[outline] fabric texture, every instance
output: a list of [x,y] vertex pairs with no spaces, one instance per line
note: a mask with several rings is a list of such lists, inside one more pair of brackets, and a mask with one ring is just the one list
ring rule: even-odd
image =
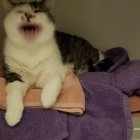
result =
[[[85,110],[85,98],[84,93],[78,78],[72,73],[71,73],[67,75],[63,83],[63,86],[60,94],[55,105],[54,104],[53,109],[70,113],[77,115],[82,115]],[[42,90],[40,89],[35,89],[31,88],[27,93],[24,99],[24,105],[25,107],[36,108],[42,108],[42,105],[40,101],[41,95]],[[5,80],[4,78],[0,78],[0,108],[2,109],[6,109],[6,99],[5,84]]]
[[129,61],[126,51],[122,48],[113,48],[105,53],[109,56],[114,60],[114,64],[108,72],[97,72],[85,73],[79,76],[79,78],[85,94],[85,111],[83,115],[79,116],[74,115],[57,111],[52,109],[50,110],[39,109],[34,109],[26,108],[23,117],[22,121],[16,127],[11,128],[5,123],[4,117],[5,111],[1,110],[0,113],[0,140],[10,140],[8,139],[16,140],[28,140],[32,139],[37,140],[83,140],[131,140],[132,132],[132,124],[131,113],[129,104],[128,100],[128,96],[134,95],[139,88],[140,90],[140,60],[133,61]]

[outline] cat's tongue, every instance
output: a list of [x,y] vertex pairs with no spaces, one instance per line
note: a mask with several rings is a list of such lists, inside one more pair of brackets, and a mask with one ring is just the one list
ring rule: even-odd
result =
[[25,39],[29,41],[34,40],[41,30],[41,27],[39,25],[35,24],[23,24],[25,25],[21,25],[19,28],[20,33],[22,34]]

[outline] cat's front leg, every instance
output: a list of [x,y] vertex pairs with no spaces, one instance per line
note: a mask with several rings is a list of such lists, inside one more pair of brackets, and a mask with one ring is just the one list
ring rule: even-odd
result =
[[54,76],[56,77],[53,77],[46,83],[44,88],[43,89],[41,97],[41,102],[44,108],[48,108],[52,107],[55,103],[60,92],[61,91],[63,79],[58,76]]
[[8,83],[6,87],[7,97],[7,109],[5,117],[5,119],[9,126],[14,126],[18,123],[19,123],[22,117],[23,111],[24,109],[23,98],[29,86],[23,82],[18,81],[14,81],[16,82]]

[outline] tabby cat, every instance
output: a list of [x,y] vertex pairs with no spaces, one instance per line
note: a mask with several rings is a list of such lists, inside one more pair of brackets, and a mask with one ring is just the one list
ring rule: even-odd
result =
[[61,32],[55,30],[55,23],[53,18],[50,12],[49,4],[50,0],[45,0],[41,2],[20,3],[16,4],[9,3],[10,8],[4,20],[4,24],[6,35],[4,50],[4,61],[5,65],[4,70],[4,75],[6,79],[7,83],[6,87],[7,97],[7,109],[5,117],[6,121],[10,126],[14,126],[20,122],[24,110],[23,99],[26,93],[30,86],[34,85],[35,87],[42,88],[41,102],[44,108],[48,108],[52,107],[55,103],[62,87],[63,81],[67,73],[74,72],[76,75],[82,72],[93,71],[105,71],[112,65],[112,61],[108,58],[106,58],[95,48],[91,45],[85,40],[81,38],[65,33]]

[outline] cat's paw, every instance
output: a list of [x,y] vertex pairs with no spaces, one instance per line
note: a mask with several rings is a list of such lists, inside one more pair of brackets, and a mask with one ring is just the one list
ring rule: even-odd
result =
[[21,108],[16,109],[18,108],[12,109],[8,109],[5,115],[5,119],[8,125],[12,127],[19,123],[22,117],[23,111],[23,107],[19,107]]
[[43,90],[42,93],[41,98],[41,102],[44,108],[50,108],[54,105],[61,90],[62,86],[62,81],[60,77],[53,77],[46,85]]
[[46,95],[48,94],[42,94],[41,99],[42,106],[45,108],[50,108],[54,105],[56,101],[56,97],[50,97]]

